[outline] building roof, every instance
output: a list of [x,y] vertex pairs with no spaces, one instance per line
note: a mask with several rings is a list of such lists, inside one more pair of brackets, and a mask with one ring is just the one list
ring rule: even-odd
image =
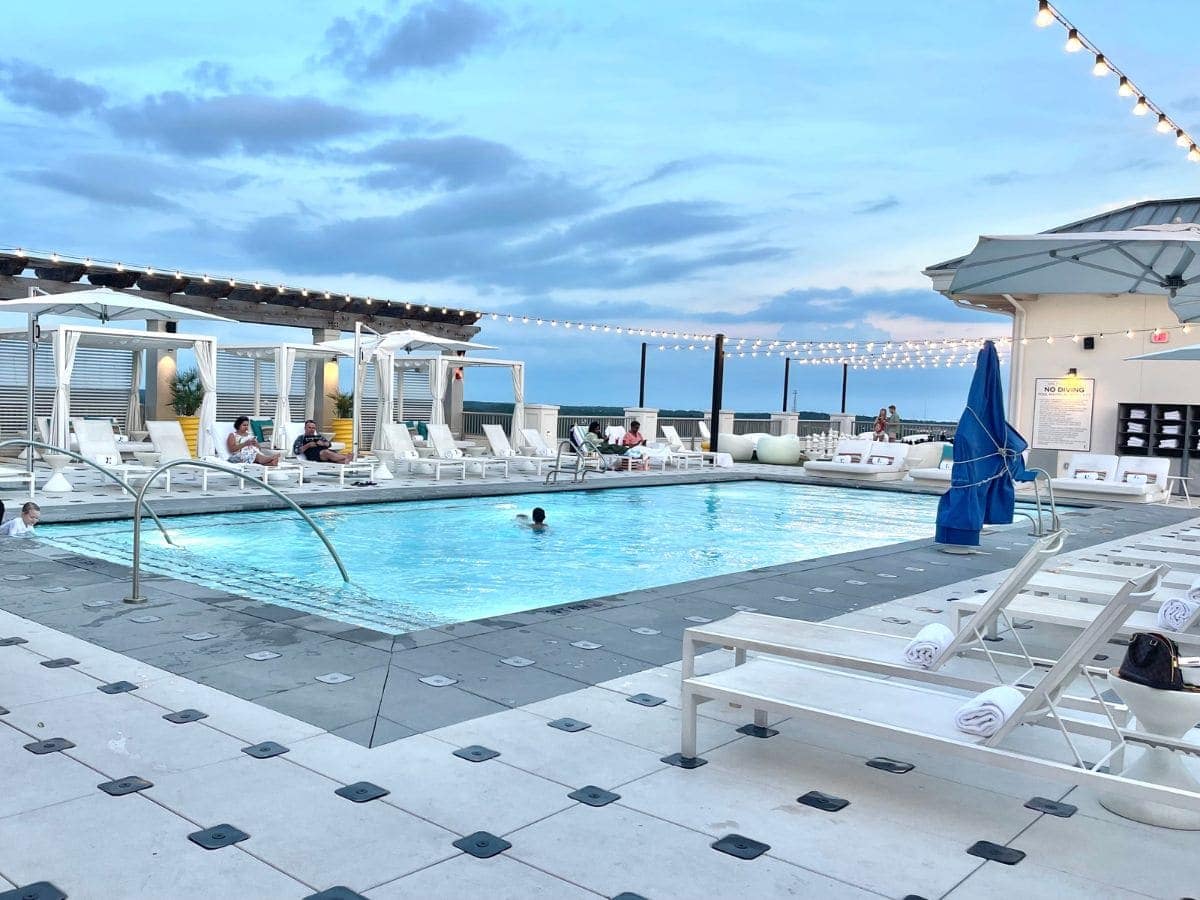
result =
[[[1063,225],[1048,229],[1043,234],[1064,233],[1090,233],[1127,230],[1136,226],[1169,224],[1177,222],[1200,222],[1200,197],[1143,201]],[[927,267],[924,273],[954,271],[966,256],[956,258]]]

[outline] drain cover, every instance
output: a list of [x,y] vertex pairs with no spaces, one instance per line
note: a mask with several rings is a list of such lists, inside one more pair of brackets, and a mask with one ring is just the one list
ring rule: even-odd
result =
[[457,683],[457,679],[452,678],[444,675],[432,675],[417,679],[422,683],[430,686],[439,687],[443,687],[453,685]]
[[333,685],[340,684],[353,680],[354,676],[339,672],[332,672],[322,675],[316,676],[315,680],[327,684]]
[[757,608],[749,606],[743,605],[736,605],[731,608],[739,611],[746,612],[753,612],[757,611]]
[[266,741],[261,743],[247,747],[242,748],[242,752],[259,759],[265,759],[274,757],[289,752],[289,749],[283,745],[272,741]]
[[623,892],[614,896],[612,900],[648,900],[644,896],[630,892]]
[[75,747],[74,743],[64,738],[52,738],[46,740],[29,743],[24,745],[24,748],[35,755],[42,755],[54,752],[58,752]]
[[565,732],[576,732],[584,730],[591,727],[589,723],[584,722],[570,718],[560,718],[547,723],[549,726]]
[[903,774],[909,772],[915,768],[914,764],[885,757],[877,757],[867,760],[866,765],[870,767],[894,774]]
[[204,641],[218,637],[215,633],[204,631],[182,635],[184,638],[191,641]]
[[175,724],[183,724],[192,722],[207,718],[207,715],[201,711],[189,708],[164,715],[162,718]]
[[1078,808],[1074,805],[1041,797],[1033,797],[1024,804],[1025,808],[1059,817],[1066,818],[1075,814]]
[[11,891],[0,892],[0,900],[67,900],[67,895],[50,882],[43,881],[29,884]]
[[78,661],[68,657],[42,661],[40,665],[51,669],[67,667],[77,665]]
[[205,849],[212,850],[219,849],[248,839],[250,835],[228,824],[223,824],[192,833],[188,835],[189,839]]
[[819,587],[813,587],[810,592],[813,593],[832,593],[835,591],[831,588]]
[[535,661],[531,659],[519,656],[515,656],[511,657],[503,658],[500,661],[504,664],[514,667],[525,667],[533,665]]
[[306,896],[303,900],[368,900],[364,896],[344,886],[335,886],[323,891]]
[[750,723],[735,730],[739,733],[756,738],[765,739],[775,736],[779,733],[777,730]]
[[584,640],[571,642],[571,646],[585,650],[594,650],[602,648],[602,644]]
[[685,617],[685,620],[691,622],[701,624],[707,624],[713,621],[711,618],[700,616],[689,616]]
[[107,694],[117,694],[137,690],[138,686],[128,681],[119,681],[98,686],[97,690]]
[[162,617],[150,614],[141,614],[129,617],[129,621],[139,624],[145,624],[160,621]]
[[481,762],[500,756],[499,752],[480,745],[472,745],[453,751],[453,755],[472,762]]
[[123,778],[103,783],[96,786],[101,790],[112,796],[120,796],[141,791],[154,785],[149,781],[137,776],[127,776]]
[[50,586],[52,587],[42,588],[40,592],[47,593],[57,593],[66,592],[70,590],[70,588],[63,586]]
[[335,794],[357,803],[362,803],[378,799],[389,794],[388,790],[369,782],[362,781],[336,789]]
[[112,605],[112,602],[107,600],[91,600],[82,602],[82,606],[86,608],[100,608]]
[[849,579],[845,581],[846,584],[862,586],[867,584],[867,582],[861,580],[853,579]]
[[639,693],[626,698],[628,702],[633,703],[647,707],[655,707],[666,702],[665,698],[660,697],[646,693]]
[[815,790],[807,793],[797,798],[799,803],[825,812],[837,812],[849,805],[850,801]]
[[988,841],[978,841],[967,849],[966,853],[986,860],[993,861],[1006,865],[1015,865],[1025,858],[1026,854],[1022,851],[1007,847]]
[[710,846],[714,849],[744,860],[753,860],[770,849],[769,845],[754,840],[737,834],[730,834],[714,842]]
[[453,842],[453,846],[477,858],[486,859],[494,856],[511,848],[512,844],[502,838],[498,837],[487,832],[479,831]]
[[19,574],[15,575],[6,575],[3,580],[13,582],[17,581],[30,580],[31,576],[26,574]]
[[795,597],[787,596],[780,595],[773,598],[774,600],[784,602],[799,602],[799,598]]
[[590,806],[601,807],[621,798],[618,794],[603,789],[593,785],[589,785],[568,794],[568,797]]
[[676,753],[661,758],[660,761],[673,766],[688,770],[698,768],[706,764],[708,761],[700,757],[685,757],[680,753]]
[[245,658],[255,661],[265,661],[281,657],[279,653],[267,650],[263,650],[245,654],[244,653]]
[[0,646],[11,646],[29,643],[26,639],[19,637],[8,637],[6,638],[0,639]]
[[643,626],[642,627],[630,628],[631,632],[641,635],[645,635],[648,636],[661,634],[661,630],[659,630]]

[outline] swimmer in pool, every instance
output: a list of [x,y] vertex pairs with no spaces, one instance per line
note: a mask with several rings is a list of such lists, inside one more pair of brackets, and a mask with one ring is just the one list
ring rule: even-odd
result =
[[518,523],[523,526],[535,531],[544,531],[549,528],[545,521],[546,517],[545,509],[536,506],[532,511],[531,516],[521,513],[516,516]]

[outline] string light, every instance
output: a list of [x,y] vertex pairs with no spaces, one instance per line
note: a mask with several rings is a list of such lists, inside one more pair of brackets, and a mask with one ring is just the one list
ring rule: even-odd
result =
[[1047,0],[1039,0],[1035,24],[1043,29],[1056,22],[1066,29],[1067,35],[1064,50],[1069,53],[1077,53],[1087,48],[1094,56],[1092,74],[1097,77],[1105,77],[1111,73],[1118,75],[1117,94],[1122,97],[1137,97],[1131,112],[1136,116],[1144,117],[1154,113],[1157,133],[1176,136],[1176,145],[1187,151],[1187,159],[1200,163],[1200,151],[1193,155],[1192,150],[1197,142],[1167,115],[1164,110],[1154,103],[1117,67],[1060,12]]

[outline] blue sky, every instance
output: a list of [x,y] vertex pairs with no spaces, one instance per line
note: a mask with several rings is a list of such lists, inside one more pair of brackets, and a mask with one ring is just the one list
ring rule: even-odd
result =
[[[49,1],[0,63],[0,244],[452,305],[596,321],[789,339],[896,338],[1005,333],[1007,321],[960,311],[929,290],[921,268],[969,250],[978,234],[1032,232],[1144,198],[1197,195],[1200,170],[1116,95],[1114,80],[1092,78],[1088,58],[1062,53],[1062,30],[1034,28],[1035,3],[989,0],[969,2],[515,3],[454,0],[333,4],[304,0],[184,4],[123,0],[119,5]],[[1064,2],[1062,11],[1184,126],[1200,132],[1200,71],[1193,44],[1200,15],[1190,0]],[[528,399],[543,402],[636,403],[638,340],[486,322],[482,340],[528,362]],[[909,416],[956,416],[970,372],[853,372],[849,407],[866,413],[893,401]],[[711,359],[686,352],[652,354],[647,403],[664,407],[707,407]],[[783,363],[746,359],[727,366],[727,408],[778,409]],[[801,408],[834,409],[841,373],[805,368],[793,380]],[[468,399],[505,399],[505,379],[471,372]],[[271,330],[244,328],[221,332],[265,340]]]

